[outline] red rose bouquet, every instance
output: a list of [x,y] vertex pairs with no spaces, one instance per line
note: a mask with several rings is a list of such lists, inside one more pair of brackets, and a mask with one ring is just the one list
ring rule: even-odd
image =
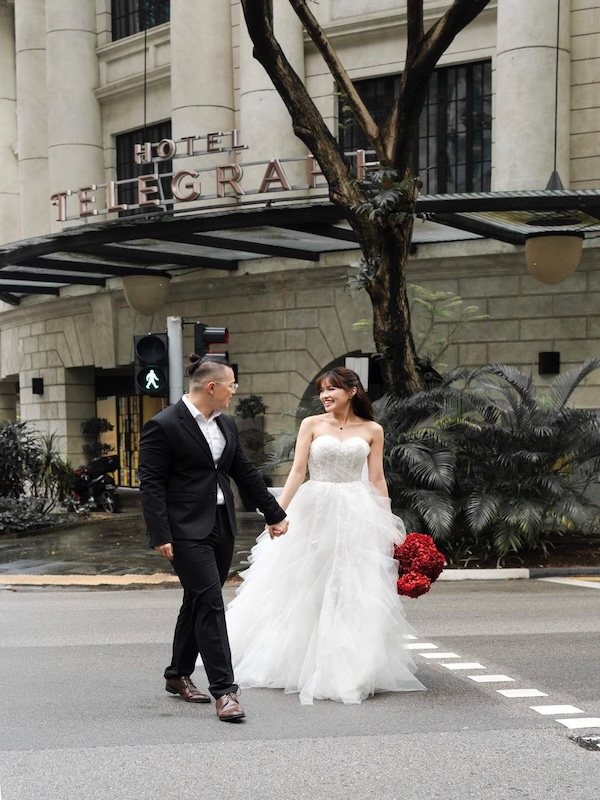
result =
[[394,558],[398,560],[398,573],[397,588],[398,594],[415,598],[427,592],[432,584],[439,576],[443,570],[446,560],[444,555],[438,550],[430,536],[417,533],[409,533],[402,545],[394,547]]

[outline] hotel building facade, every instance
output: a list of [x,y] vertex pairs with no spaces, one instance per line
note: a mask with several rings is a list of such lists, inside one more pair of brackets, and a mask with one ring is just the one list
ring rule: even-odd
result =
[[[76,464],[81,460],[81,421],[97,414],[114,422],[122,485],[136,485],[137,447],[140,426],[165,400],[136,395],[133,383],[133,336],[165,330],[168,316],[229,328],[228,354],[239,370],[239,396],[259,394],[268,407],[267,428],[274,432],[294,425],[283,415],[305,401],[315,376],[327,366],[374,353],[368,326],[371,310],[367,293],[351,291],[348,280],[361,256],[344,221],[332,211],[318,167],[293,133],[288,113],[253,54],[238,0],[0,0],[0,419],[23,419],[39,430],[57,433],[65,455]],[[594,0],[491,0],[485,11],[458,36],[438,64],[414,146],[425,197],[496,193],[543,192],[553,171],[558,172],[565,187],[593,200],[600,187],[600,2]],[[590,210],[559,219],[557,210],[540,211],[533,201],[526,222],[504,209],[485,228],[468,215],[448,226],[434,216],[417,220],[408,280],[430,290],[455,292],[487,317],[458,329],[443,360],[450,366],[504,362],[532,372],[541,384],[552,377],[539,371],[539,353],[559,353],[561,372],[600,353],[600,222]],[[377,119],[381,119],[392,100],[405,53],[406,7],[404,0],[322,0],[312,8]],[[345,151],[359,164],[366,146],[349,120],[331,75],[286,1],[275,0],[275,29],[286,54]],[[544,285],[526,272],[522,225],[544,225],[551,214],[561,231],[571,223],[585,233],[581,264],[564,282]],[[123,280],[148,273],[169,279],[167,303],[150,316],[133,310],[124,297]],[[584,407],[600,407],[600,375],[590,377],[576,398]],[[449,0],[424,0],[426,19],[432,22],[450,6]],[[192,325],[183,324],[183,353],[193,350]]]

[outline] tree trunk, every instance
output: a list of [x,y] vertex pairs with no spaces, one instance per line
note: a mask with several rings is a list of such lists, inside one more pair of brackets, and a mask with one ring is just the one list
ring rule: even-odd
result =
[[[273,23],[274,0],[241,0],[245,21],[254,46],[254,57],[261,63],[290,113],[295,135],[302,140],[317,160],[329,186],[330,199],[343,209],[358,238],[363,255],[363,283],[372,301],[375,345],[382,358],[388,389],[400,396],[408,396],[422,387],[411,330],[405,272],[411,240],[417,188],[412,169],[412,145],[426,94],[428,81],[438,61],[460,31],[481,13],[492,0],[451,0],[446,13],[424,31],[424,0],[406,0],[407,26],[407,53],[398,96],[383,127],[376,125],[324,31],[310,9],[308,0],[288,0],[353,111],[359,128],[364,132],[382,166],[396,174],[382,203],[373,200],[373,184],[365,192],[365,181],[356,181],[350,173],[350,166],[318,108],[288,61],[274,34]],[[397,203],[390,201],[390,188],[398,188]]]
[[364,284],[370,297],[373,309],[373,334],[377,352],[381,357],[387,388],[397,396],[407,396],[422,389],[422,381],[416,366],[416,352],[412,335],[405,269],[412,237],[413,219],[411,215],[399,224],[391,224],[389,219],[382,224],[356,216],[350,221],[358,237],[363,254]]

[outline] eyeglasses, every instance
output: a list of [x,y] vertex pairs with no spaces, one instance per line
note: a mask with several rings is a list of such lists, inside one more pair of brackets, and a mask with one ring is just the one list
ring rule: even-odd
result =
[[234,393],[236,392],[239,386],[240,385],[236,382],[228,383],[223,382],[215,381],[215,383],[228,386],[232,391]]

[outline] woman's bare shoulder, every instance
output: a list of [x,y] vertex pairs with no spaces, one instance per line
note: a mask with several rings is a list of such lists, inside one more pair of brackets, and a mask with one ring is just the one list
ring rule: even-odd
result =
[[366,423],[367,429],[371,435],[375,438],[383,438],[384,431],[382,426],[378,423],[374,421],[367,421]]
[[302,430],[313,430],[320,420],[322,420],[322,415],[315,415],[309,416],[304,418],[301,423],[300,428]]

